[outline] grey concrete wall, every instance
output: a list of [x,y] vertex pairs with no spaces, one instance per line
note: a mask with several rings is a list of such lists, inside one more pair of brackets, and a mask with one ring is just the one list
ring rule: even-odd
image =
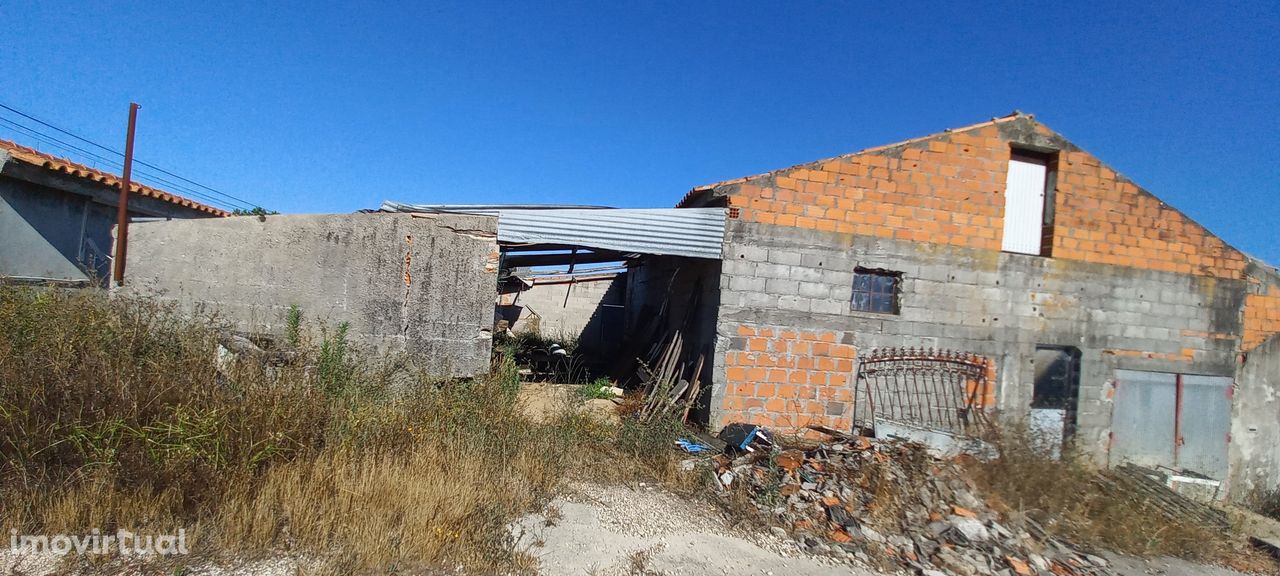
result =
[[1232,494],[1238,498],[1247,496],[1257,491],[1268,491],[1280,489],[1280,336],[1274,336],[1249,353],[1239,372],[1233,404],[1231,460],[1236,463],[1231,475]]
[[[717,341],[716,395],[712,400],[712,425],[722,425],[715,410],[722,406],[727,382],[723,360],[731,352],[743,350],[745,339],[735,337],[738,325],[748,324],[834,331],[860,350],[891,346],[935,347],[981,354],[997,361],[998,406],[1006,415],[1026,415],[1033,391],[1035,345],[1077,346],[1082,352],[1077,442],[1104,462],[1110,428],[1114,370],[1124,369],[1234,376],[1238,339],[1217,339],[1210,334],[1239,334],[1244,282],[961,248],[773,226],[730,220],[727,229]],[[853,272],[857,266],[903,272],[900,315],[853,312],[850,308]]]
[[[503,294],[503,302],[516,302],[515,306],[520,307],[520,314],[510,328],[515,332],[535,332],[552,337],[573,337],[598,343],[602,334],[596,333],[584,334],[584,331],[595,317],[601,314],[617,316],[617,325],[613,327],[621,330],[622,308],[625,303],[626,274],[609,278],[588,280],[573,283],[539,284],[520,293],[520,298],[515,298],[516,294]],[[615,312],[601,310],[604,305],[619,307]],[[604,326],[592,326],[601,330]]]
[[[110,273],[110,256],[112,248],[112,230],[116,223],[118,191],[104,185],[13,160],[0,150],[0,276],[17,278],[83,281],[93,277],[104,281]],[[204,218],[212,215],[168,202],[135,194],[129,201],[131,218]]]
[[715,260],[662,256],[647,256],[627,274],[630,278],[627,305],[627,336],[640,335],[662,313],[666,321],[652,333],[655,340],[672,331],[681,329],[684,342],[683,361],[694,363],[699,354],[707,354],[701,376],[702,397],[690,418],[695,422],[711,423],[713,386],[709,385],[718,366],[723,371],[716,348],[720,295],[721,261]]
[[691,349],[710,349],[715,339],[715,322],[720,296],[719,288],[720,262],[715,260],[662,256],[647,256],[629,273],[630,279],[627,304],[627,328],[629,332],[639,330],[659,314],[664,314],[666,323],[659,327],[658,333],[685,328],[684,340]]
[[[0,276],[80,281],[94,277],[103,281],[110,273],[110,260],[112,245],[112,230],[116,222],[116,208],[96,202],[90,197],[45,187],[20,180],[0,176]],[[131,217],[140,217],[139,213],[131,213]]]
[[193,314],[218,313],[243,331],[282,334],[287,308],[298,305],[307,320],[333,326],[348,321],[352,338],[380,352],[404,352],[419,366],[442,375],[463,376],[486,372],[489,363],[497,262],[496,218],[464,215],[353,214],[274,216],[144,223],[131,226],[125,286],[116,293],[152,296],[175,302]]
[[[92,270],[92,266],[82,264],[82,247],[81,236],[86,217],[85,210],[91,204],[87,199],[52,190],[33,190],[34,186],[7,178],[0,177],[0,276],[24,278],[80,281],[88,278],[85,269]],[[108,233],[104,249],[109,249],[109,224],[103,231]],[[99,224],[95,216],[92,223]]]

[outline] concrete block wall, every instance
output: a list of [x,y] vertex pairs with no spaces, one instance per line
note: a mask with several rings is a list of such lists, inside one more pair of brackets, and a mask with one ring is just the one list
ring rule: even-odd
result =
[[[1074,346],[1082,352],[1076,442],[1105,461],[1109,441],[1115,370],[1122,369],[1235,377],[1240,355],[1280,329],[1280,286],[1267,271],[1208,231],[1028,116],[1016,115],[983,124],[693,190],[682,205],[722,202],[730,207],[721,284],[712,426],[740,420],[776,425],[784,421],[845,426],[849,416],[812,408],[797,389],[770,388],[768,362],[794,362],[785,355],[762,359],[743,334],[809,332],[851,347],[855,355],[880,347],[928,347],[975,353],[993,361],[997,406],[1008,415],[1027,414],[1033,391],[1035,346]],[[1055,214],[1048,257],[1002,253],[1004,193],[1011,148],[1056,152],[1055,186],[1048,191]],[[896,315],[855,312],[850,306],[854,269],[860,266],[902,272],[901,311]],[[850,379],[838,368],[819,377],[829,384]],[[760,391],[782,394],[783,404],[769,403]]]
[[684,346],[681,358],[691,371],[698,355],[704,355],[703,371],[699,376],[701,397],[690,419],[697,422],[709,422],[713,405],[711,401],[717,368],[723,376],[723,364],[717,360],[721,356],[716,347],[717,337],[717,318],[720,307],[721,260],[665,256],[646,256],[629,264],[626,311],[625,339],[618,353],[642,358],[654,349],[655,343],[665,347],[669,335],[676,330],[681,330]]
[[[1235,369],[1237,339],[1223,334],[1237,334],[1244,280],[1224,280],[959,247],[757,224],[730,220],[723,266],[717,354],[724,362],[713,403],[717,425],[740,420],[777,426],[787,422],[847,427],[853,406],[840,413],[820,412],[804,403],[808,389],[768,387],[779,374],[755,369],[798,360],[762,344],[746,334],[808,332],[840,345],[841,359],[880,347],[926,347],[974,353],[994,360],[995,405],[1010,413],[1024,413],[1031,402],[1035,345],[1075,346],[1083,353],[1078,419],[1080,436],[1090,447],[1104,451],[1109,430],[1112,372],[1116,368],[1231,376]],[[860,266],[902,272],[900,315],[851,311],[853,269]],[[826,367],[818,380],[840,385],[826,393],[843,398],[852,397],[852,361]],[[778,412],[761,392],[772,392],[786,402]]]
[[531,331],[551,338],[577,338],[581,347],[597,351],[606,351],[614,349],[623,328],[627,278],[624,273],[598,278],[590,278],[573,282],[564,281],[544,282],[540,279],[532,287],[520,292],[503,295],[500,299],[502,306],[501,317],[514,320],[510,328],[515,332]]
[[447,376],[467,376],[485,372],[489,365],[497,269],[496,218],[464,215],[350,214],[346,215],[297,215],[138,223],[131,225],[125,283],[112,294],[148,296],[175,303],[191,314],[216,314],[242,332],[283,334],[287,308],[297,304],[307,321],[332,327],[347,321],[353,340],[380,352],[405,353],[417,366]]
[[1231,486],[1238,497],[1247,497],[1255,493],[1280,489],[1280,420],[1280,358],[1280,336],[1273,336],[1249,354],[1240,371],[1237,391],[1233,402],[1232,437],[1230,460],[1237,463],[1230,477]]
[[[657,336],[675,330],[682,330],[687,350],[694,353],[709,352],[716,337],[716,318],[720,299],[721,262],[717,260],[685,258],[670,256],[646,256],[631,264],[627,275],[625,332],[631,338],[652,329]],[[654,329],[649,326],[661,315],[666,323]]]

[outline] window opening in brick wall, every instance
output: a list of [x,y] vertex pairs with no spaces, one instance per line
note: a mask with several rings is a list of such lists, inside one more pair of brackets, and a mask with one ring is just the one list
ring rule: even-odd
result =
[[901,272],[857,267],[854,274],[851,307],[853,311],[889,314],[899,314],[899,298],[902,276]]

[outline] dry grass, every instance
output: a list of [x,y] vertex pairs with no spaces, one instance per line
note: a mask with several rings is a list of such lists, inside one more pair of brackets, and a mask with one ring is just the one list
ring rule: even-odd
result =
[[1251,510],[1257,513],[1275,520],[1280,521],[1280,489],[1269,490],[1265,489],[1257,489],[1248,494],[1244,500],[1244,505]]
[[1114,492],[1100,488],[1099,470],[1085,458],[1069,454],[1055,460],[1024,424],[1013,424],[990,434],[988,440],[996,446],[1000,457],[989,462],[970,461],[969,469],[991,504],[1009,513],[1035,519],[1050,533],[1074,542],[1141,556],[1164,555],[1211,561],[1237,557],[1242,550],[1240,538],[1218,528],[1166,513],[1158,504],[1141,495]]
[[108,300],[98,293],[0,287],[0,515],[0,520],[24,533],[87,533],[93,528],[164,534],[183,526],[197,556],[250,558],[285,552],[314,559],[334,573],[424,570],[462,566],[482,572],[528,568],[528,562],[514,554],[505,526],[514,517],[543,503],[569,471],[613,477],[666,476],[673,470],[668,449],[671,430],[661,428],[619,430],[570,411],[541,424],[528,421],[516,410],[514,369],[498,365],[493,377],[442,384],[394,359],[363,361],[335,329],[322,342],[300,342],[293,361],[278,367],[255,359],[219,365],[216,352],[220,334],[215,323],[187,321],[168,308],[138,300]]

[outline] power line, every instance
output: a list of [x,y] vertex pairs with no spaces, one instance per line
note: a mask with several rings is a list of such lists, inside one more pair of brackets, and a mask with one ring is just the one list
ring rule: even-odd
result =
[[[22,133],[38,140],[50,142],[59,147],[77,152],[87,157],[103,163],[114,169],[122,169],[122,162],[109,159],[39,131],[4,118],[0,118],[0,122],[7,124]],[[241,201],[239,206],[222,199],[214,197],[191,188],[148,173],[144,170],[136,170],[140,176],[139,180],[155,182],[206,202],[232,208],[253,208],[250,204]]]
[[[256,205],[250,202],[205,185],[149,163],[135,158],[135,163],[203,189],[246,207],[256,207]],[[53,130],[81,141],[113,154],[123,157],[123,153],[58,127],[4,104],[0,102],[0,108],[8,111]],[[62,144],[72,149],[79,149],[70,145]],[[87,153],[81,149],[81,153]],[[52,137],[47,137],[52,141]]]
[[[50,142],[56,147],[77,152],[104,164],[113,169],[119,170],[123,168],[122,162],[109,159],[69,143],[15,122],[0,116],[0,122],[8,125],[20,133],[38,140]],[[254,206],[240,201],[239,205],[209,195],[189,187],[149,173],[145,170],[135,169],[136,173],[141,177],[136,180],[156,183],[203,201],[230,208],[250,209]]]
[[97,161],[107,164],[116,169],[122,168],[122,164],[118,161],[113,161],[53,137],[30,128],[8,119],[0,117],[0,122],[7,124],[16,130],[24,134],[37,139],[50,142],[60,147],[78,152]]
[[139,169],[135,167],[134,174],[146,180],[151,181],[172,189],[178,192],[216,204],[220,204],[231,208],[250,209],[254,206],[246,202],[239,201],[234,203],[200,192],[192,188],[184,186]]
[[[136,163],[173,176],[179,179],[190,182],[214,192],[226,198],[220,199],[158,176],[139,170],[140,174],[146,179],[158,182],[182,192],[208,202],[227,205],[233,208],[253,208],[253,204],[192,181],[139,160],[135,160]],[[115,167],[122,167],[121,162],[109,160],[91,152],[28,127],[0,118],[10,124],[36,137],[54,142],[70,150],[74,150],[87,156]],[[0,103],[0,108],[4,108],[32,121],[116,155],[123,156],[122,154],[110,148],[77,135]]]

